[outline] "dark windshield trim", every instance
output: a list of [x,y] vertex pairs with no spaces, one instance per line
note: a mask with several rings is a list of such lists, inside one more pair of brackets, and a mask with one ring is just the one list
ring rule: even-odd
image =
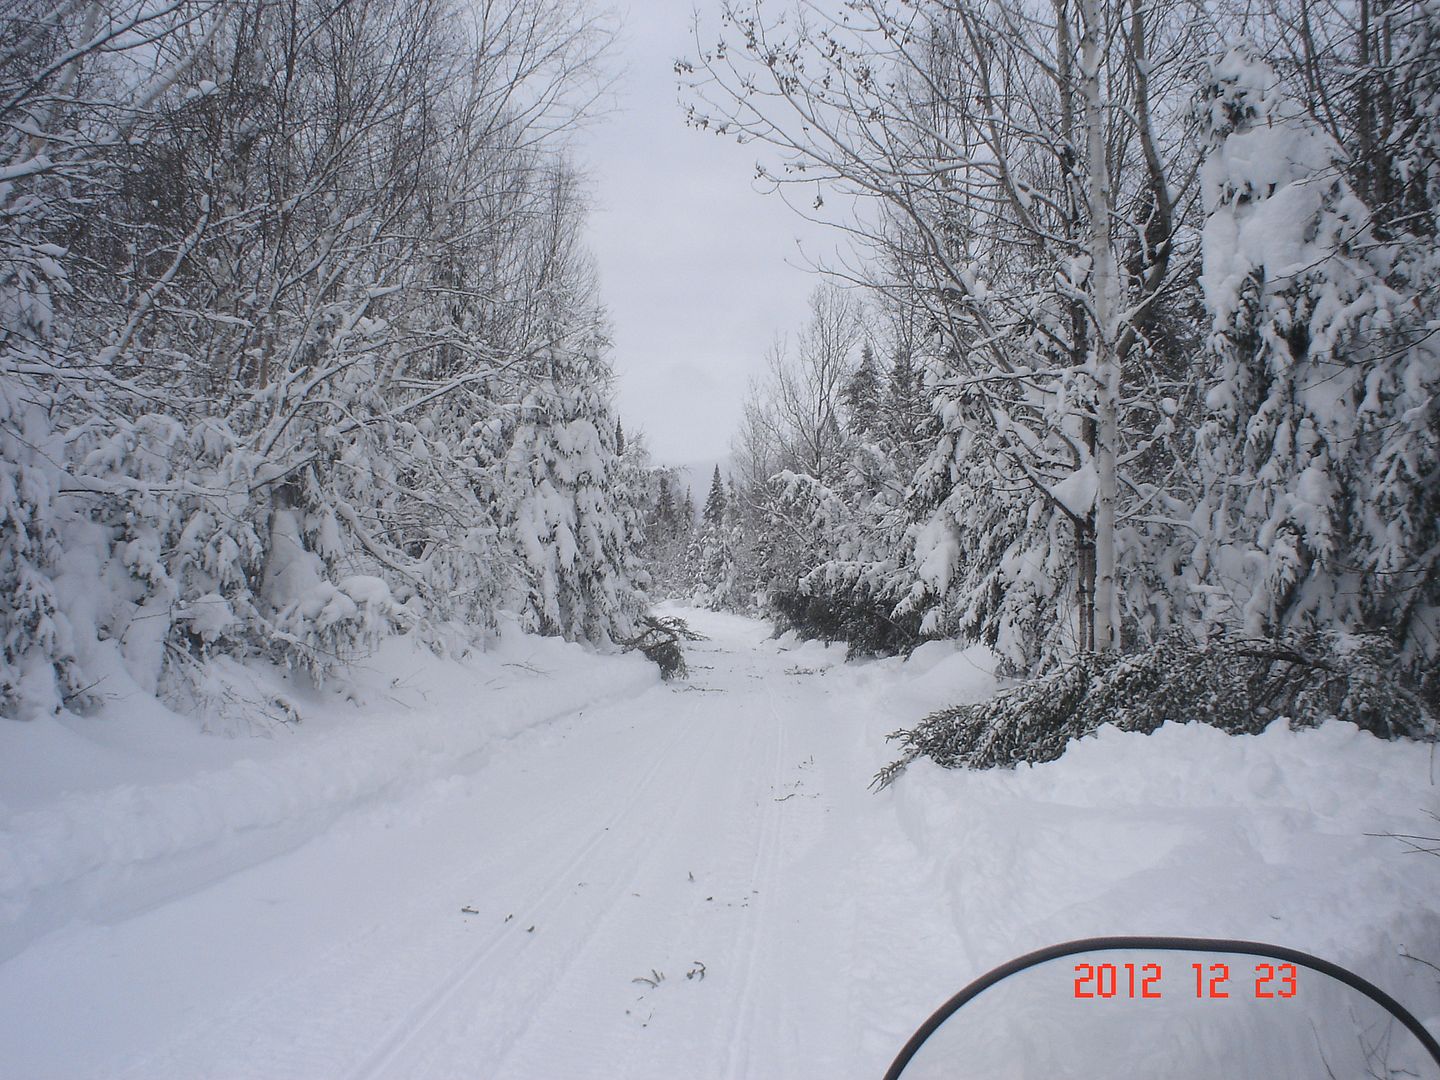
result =
[[902,1071],[931,1034],[962,1006],[989,987],[1018,972],[1052,960],[1085,952],[1108,951],[1167,950],[1192,952],[1244,954],[1293,962],[1327,975],[1366,995],[1398,1019],[1420,1042],[1440,1067],[1440,1045],[1418,1020],[1396,1000],[1367,980],[1339,965],[1299,950],[1258,942],[1218,939],[1136,936],[1080,939],[1051,946],[1029,953],[996,968],[972,982],[942,1005],[912,1036],[885,1074],[884,1080],[900,1080]]

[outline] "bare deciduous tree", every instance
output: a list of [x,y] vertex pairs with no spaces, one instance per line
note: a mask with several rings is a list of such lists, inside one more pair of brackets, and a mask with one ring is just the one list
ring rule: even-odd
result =
[[[1053,547],[1056,534],[1021,507],[1035,503],[1071,529],[1073,557],[1065,582],[1028,578],[1012,597],[1037,619],[1035,588],[1077,617],[1058,621],[1071,629],[1071,648],[1114,648],[1122,618],[1134,626],[1155,618],[1143,601],[1122,597],[1119,578],[1145,559],[1134,543],[1136,524],[1183,517],[1168,497],[1185,479],[1155,466],[1153,447],[1174,434],[1172,402],[1186,394],[1173,358],[1185,347],[1169,316],[1195,272],[1193,242],[1184,247],[1184,224],[1193,220],[1196,149],[1186,135],[1189,96],[1182,70],[1193,60],[1194,30],[1184,4],[1055,3],[858,0],[833,10],[814,4],[781,11],[763,2],[725,4],[722,42],[683,66],[693,124],[767,144],[780,158],[761,170],[776,186],[827,184],[860,205],[844,226],[889,270],[872,282],[897,304],[924,312],[939,410],[949,433],[950,462],[936,458],[935,470],[966,475],[971,503],[939,510],[962,533],[977,526],[973,513],[1011,519],[1013,558]],[[1003,598],[981,621],[1015,621]],[[992,577],[975,585],[992,596],[1009,588]]]

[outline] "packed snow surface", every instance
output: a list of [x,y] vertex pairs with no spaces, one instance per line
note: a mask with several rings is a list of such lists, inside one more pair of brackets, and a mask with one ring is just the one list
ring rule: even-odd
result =
[[1236,739],[1202,727],[1168,727],[1149,737],[1106,730],[1048,766],[963,774],[919,762],[878,795],[866,786],[891,753],[882,736],[939,706],[982,697],[995,687],[988,653],[933,643],[906,660],[844,663],[841,649],[772,639],[767,625],[733,616],[681,611],[709,640],[689,646],[691,679],[662,685],[651,664],[512,633],[488,654],[442,661],[395,640],[372,659],[351,695],[301,694],[264,671],[246,676],[286,694],[302,721],[257,727],[254,737],[209,736],[143,702],[115,703],[107,717],[0,724],[0,1075],[19,1078],[473,1078],[878,1077],[919,1022],[961,985],[1022,951],[1080,936],[1124,933],[1239,937],[1298,947],[1356,968],[1434,1024],[1440,1016],[1440,861],[1386,834],[1435,834],[1438,801],[1429,747],[1381,742],[1346,725]]

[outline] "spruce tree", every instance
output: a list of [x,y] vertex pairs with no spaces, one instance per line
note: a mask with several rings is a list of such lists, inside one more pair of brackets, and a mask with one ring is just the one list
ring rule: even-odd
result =
[[860,438],[871,437],[880,430],[882,411],[881,379],[872,345],[868,341],[862,346],[860,362],[847,380],[842,395],[842,401],[845,407],[847,428],[851,435]]
[[655,509],[652,521],[652,529],[657,542],[673,541],[678,531],[677,511],[671,489],[670,477],[662,472],[658,481],[658,491]]
[[73,629],[54,584],[64,560],[63,507],[59,489],[62,477],[54,462],[63,459],[63,442],[52,421],[58,400],[21,371],[45,364],[55,335],[52,296],[69,288],[57,249],[27,240],[24,230],[35,227],[33,206],[30,214],[10,215],[0,241],[4,270],[0,277],[0,716],[23,717],[57,712],[67,704],[78,709],[86,700]]
[[717,464],[714,470],[711,487],[703,510],[702,519],[703,524],[707,526],[723,524],[726,511],[727,499],[724,482]]
[[[1264,636],[1294,629],[1384,627],[1395,633],[1415,661],[1435,652],[1437,396],[1440,392],[1440,357],[1422,329],[1429,318],[1413,277],[1422,261],[1397,259],[1405,247],[1376,237],[1371,212],[1345,178],[1345,153],[1328,132],[1295,103],[1270,66],[1233,51],[1214,66],[1204,103],[1209,152],[1201,175],[1206,208],[1202,284],[1212,320],[1212,380],[1206,401],[1214,416],[1199,432],[1199,454],[1210,483],[1197,514],[1196,576],[1207,599],[1205,622]],[[1433,241],[1408,245],[1433,251]]]
[[574,346],[556,342],[548,351],[522,404],[505,463],[507,496],[504,534],[522,569],[521,585],[512,599],[526,626],[539,632],[603,644],[629,636],[642,603],[636,554],[641,533],[638,511],[624,496],[608,400],[604,393],[608,370],[593,343]]
[[687,554],[687,574],[693,586],[693,601],[716,610],[732,606],[735,570],[735,556],[726,486],[717,464],[714,470],[710,489],[701,518],[700,526],[691,539]]

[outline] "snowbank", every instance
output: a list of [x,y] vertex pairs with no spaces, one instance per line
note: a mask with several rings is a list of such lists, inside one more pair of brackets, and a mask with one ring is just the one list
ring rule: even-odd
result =
[[13,955],[36,937],[73,919],[112,918],[144,909],[296,846],[322,832],[350,808],[478,768],[493,744],[579,708],[635,693],[659,680],[657,668],[637,656],[603,657],[554,638],[539,638],[511,631],[489,653],[442,659],[409,638],[389,638],[359,670],[346,693],[307,691],[303,680],[276,668],[223,665],[218,674],[244,684],[253,701],[276,703],[274,720],[245,737],[210,736],[139,691],[112,702],[99,716],[43,718],[25,723],[0,722],[0,957]]
[[1348,724],[1334,723],[1301,733],[1276,725],[1259,736],[1231,736],[1202,725],[1167,725],[1149,737],[1105,727],[1049,764],[983,772],[948,771],[921,760],[894,784],[892,806],[956,932],[967,942],[975,975],[1036,947],[1082,937],[1127,934],[1222,937],[1256,940],[1303,949],[1352,967],[1409,1003],[1432,1028],[1440,1027],[1440,985],[1429,965],[1440,962],[1440,915],[1433,902],[1440,885],[1440,857],[1414,851],[1398,834],[1440,835],[1440,795],[1430,746],[1381,740]]

